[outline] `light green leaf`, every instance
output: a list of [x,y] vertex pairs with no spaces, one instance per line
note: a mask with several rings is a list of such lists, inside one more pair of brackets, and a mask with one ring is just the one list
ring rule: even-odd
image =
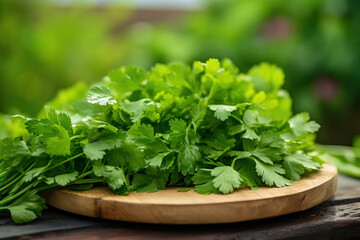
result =
[[149,106],[153,105],[154,103],[148,99],[143,99],[138,101],[132,102],[121,102],[120,105],[124,110],[130,114],[130,118],[134,123],[138,121],[143,115]]
[[174,147],[181,145],[185,140],[187,129],[186,123],[184,120],[180,119],[171,119],[169,123],[171,131],[170,137],[173,148]]
[[211,58],[212,59],[207,60],[205,66],[205,68],[207,73],[212,73],[212,74],[216,72],[216,71],[220,69],[220,64],[219,60]]
[[61,174],[54,177],[55,182],[61,186],[65,186],[71,182],[76,180],[76,177],[80,174],[76,171],[75,171],[71,173],[69,173]]
[[276,91],[280,89],[284,82],[284,78],[285,78],[283,71],[281,69],[274,65],[266,63],[260,63],[262,64],[252,67],[249,71],[249,75],[252,76],[253,83],[257,90],[267,92]]
[[41,211],[45,208],[46,208],[45,204],[45,200],[38,195],[37,195],[35,190],[32,190],[27,192],[8,206],[4,207],[9,210],[11,214],[11,216],[15,223],[27,223],[33,221],[36,217],[41,215]]
[[117,102],[114,96],[113,96],[108,88],[104,86],[93,86],[88,92],[87,101],[92,104],[97,104],[101,106],[113,105],[114,104]]
[[214,116],[219,119],[219,120],[224,121],[230,116],[231,116],[231,112],[235,111],[237,108],[236,106],[222,105],[209,105],[209,108],[214,111],[215,111]]
[[178,161],[178,167],[180,171],[183,175],[195,173],[194,172],[198,163],[201,159],[201,154],[198,147],[196,145],[184,144],[181,148],[179,152]]
[[215,177],[212,181],[215,188],[216,188],[222,193],[227,194],[233,192],[234,190],[235,189],[240,187],[240,183],[243,181],[238,172],[233,169],[232,167],[228,166],[221,166],[214,168],[211,172],[211,176]]
[[113,166],[104,165],[98,162],[94,164],[93,168],[95,175],[99,177],[103,177],[106,183],[109,185],[110,189],[115,190],[119,189],[124,185],[126,184],[126,180],[124,172],[121,168]]
[[282,165],[276,165],[278,164],[271,165],[258,160],[255,160],[256,166],[256,171],[259,176],[262,177],[262,181],[267,185],[270,186],[283,187],[289,185],[291,185],[291,182],[287,179],[281,176],[285,174],[285,170],[280,166]]
[[46,139],[46,153],[47,153],[53,156],[54,155],[58,155],[62,156],[69,155],[70,153],[70,143],[71,141],[68,133],[65,129],[65,128],[59,125],[55,125],[52,127],[54,134],[55,135]]
[[290,128],[291,128],[296,137],[298,137],[306,133],[313,133],[317,131],[320,127],[321,126],[314,121],[309,121],[310,118],[308,113],[299,113],[292,117],[289,121]]

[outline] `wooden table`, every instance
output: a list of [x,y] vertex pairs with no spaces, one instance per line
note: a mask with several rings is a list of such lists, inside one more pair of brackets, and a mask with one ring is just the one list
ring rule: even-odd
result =
[[32,223],[23,225],[15,225],[11,220],[8,214],[0,214],[0,239],[63,239],[130,239],[219,239],[223,240],[228,239],[339,239],[360,239],[360,180],[354,179],[340,175],[338,188],[335,194],[331,199],[316,207],[305,211],[284,216],[267,219],[231,224],[209,225],[163,225],[141,224],[95,219],[79,216],[51,208],[44,211],[43,216]]

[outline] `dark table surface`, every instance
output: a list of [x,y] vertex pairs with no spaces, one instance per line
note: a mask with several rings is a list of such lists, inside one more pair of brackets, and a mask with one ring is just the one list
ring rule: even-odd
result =
[[334,196],[329,200],[311,209],[301,212],[273,218],[239,223],[211,225],[162,225],[131,223],[90,218],[76,215],[51,208],[44,211],[42,216],[32,223],[23,225],[15,225],[8,214],[0,214],[0,239],[78,239],[193,239],[271,239],[360,239],[360,180],[339,175],[338,188]]

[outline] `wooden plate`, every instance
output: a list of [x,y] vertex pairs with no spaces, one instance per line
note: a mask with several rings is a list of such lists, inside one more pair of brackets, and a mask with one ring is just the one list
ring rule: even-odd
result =
[[241,189],[227,195],[215,194],[205,195],[199,194],[191,190],[187,192],[178,192],[179,188],[171,188],[153,193],[141,193],[133,192],[126,196],[115,195],[106,188],[96,188],[86,191],[56,190],[46,194],[47,204],[63,210],[82,215],[101,218],[134,222],[174,224],[206,224],[238,222],[242,221],[272,217],[300,211],[308,209],[325,201],[333,195],[337,186],[337,171],[335,166],[325,163],[320,171],[305,175],[300,181],[293,182],[291,186],[280,188],[263,187],[257,190]]

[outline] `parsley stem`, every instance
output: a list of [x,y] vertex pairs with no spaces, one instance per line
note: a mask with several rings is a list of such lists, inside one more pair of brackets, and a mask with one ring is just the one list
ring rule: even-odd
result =
[[186,130],[186,134],[185,137],[186,143],[190,144],[188,143],[190,143],[189,138],[189,132],[191,125],[192,124],[189,124]]
[[33,182],[35,183],[30,184],[26,187],[20,191],[13,195],[9,196],[6,198],[5,198],[1,201],[0,202],[0,206],[3,206],[9,202],[10,202],[20,196],[27,191],[33,187],[37,184],[39,183],[37,182]]
[[121,107],[119,111],[119,116],[124,123],[128,123],[127,122],[123,116],[122,114]]
[[211,165],[218,166],[223,166],[225,165],[220,162],[216,163],[212,160],[211,159],[206,157],[206,159],[209,161],[204,163],[207,163]]
[[74,135],[76,136],[72,136],[70,139],[71,142],[73,139],[74,139],[83,137],[80,135]]
[[61,162],[55,165],[50,167],[47,169],[45,170],[47,171],[55,168],[68,162],[84,155],[84,153],[79,153],[81,154],[78,154]]
[[232,161],[231,167],[234,168],[235,163],[238,158],[234,158]]
[[82,172],[83,175],[84,173],[87,169],[91,161],[87,161],[87,163],[84,168]]
[[[15,174],[13,174],[12,176],[3,182],[3,186],[4,185],[10,182],[19,175]],[[6,173],[5,171],[4,173]],[[0,190],[1,192],[1,188]]]
[[81,179],[93,173],[92,169],[91,171],[87,172],[82,174],[77,177],[77,180]]
[[52,184],[50,185],[46,185],[39,187],[36,189],[38,193],[39,192],[40,194],[40,192],[50,189],[55,189],[60,187],[56,184]]
[[104,182],[105,181],[101,178],[95,178],[91,179],[80,179],[75,181],[70,184],[70,185],[81,184],[96,183]]
[[243,121],[239,118],[233,114],[231,114],[232,117],[241,123],[243,123]]
[[27,172],[35,165],[35,162],[33,163],[24,171],[17,177],[6,185],[1,188],[0,187],[0,192],[4,191],[5,190],[10,186],[15,183]]

